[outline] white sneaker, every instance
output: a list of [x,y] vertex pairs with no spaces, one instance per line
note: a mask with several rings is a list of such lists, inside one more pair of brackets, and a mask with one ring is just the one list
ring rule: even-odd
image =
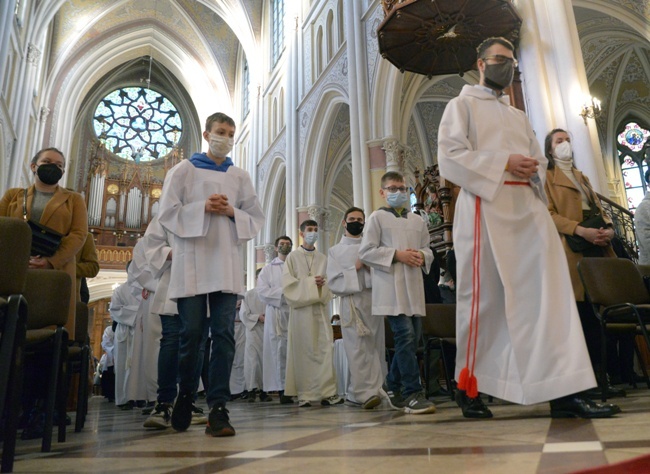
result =
[[208,423],[208,419],[205,415],[202,409],[198,407],[194,404],[192,407],[192,415],[191,424],[194,425],[204,425]]
[[344,403],[344,400],[337,395],[332,396],[325,399],[321,400],[321,405],[324,406],[329,406],[336,405]]
[[148,428],[165,429],[171,427],[171,421],[172,405],[167,403],[157,403],[152,414],[144,421],[143,427]]

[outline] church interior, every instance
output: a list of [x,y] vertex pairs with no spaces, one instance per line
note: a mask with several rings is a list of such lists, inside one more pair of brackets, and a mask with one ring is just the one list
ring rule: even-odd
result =
[[[614,216],[616,234],[633,260],[639,256],[632,217],[650,185],[643,179],[650,159],[650,0],[1,0],[0,5],[0,193],[34,183],[30,162],[38,150],[56,146],[66,157],[62,185],[83,195],[100,266],[99,275],[89,280],[88,328],[91,356],[100,359],[103,329],[111,325],[109,305],[114,289],[125,280],[132,249],[158,211],[167,171],[207,146],[201,135],[206,117],[217,111],[230,115],[237,125],[232,161],[250,174],[267,220],[259,234],[240,249],[248,288],[255,284],[255,271],[275,258],[274,240],[284,234],[299,242],[299,224],[308,217],[320,223],[319,251],[325,253],[341,239],[344,210],[356,205],[369,213],[383,204],[378,192],[385,171],[404,173],[415,211],[435,204],[439,220],[430,220],[431,246],[442,257],[452,246],[454,186],[437,173],[438,129],[445,106],[466,85],[479,83],[475,52],[477,41],[497,30],[514,42],[519,64],[509,94],[512,105],[526,112],[541,147],[548,131],[561,127],[571,134],[576,166],[589,178],[605,209]],[[379,472],[566,473],[631,462],[610,472],[650,472],[634,466],[635,458],[650,455],[650,384],[626,385],[627,397],[614,399],[623,412],[610,420],[550,419],[547,404],[521,407],[496,400],[488,402],[495,415],[493,420],[465,420],[448,396],[436,398],[437,414],[413,417],[380,408],[369,413],[347,406],[304,409],[275,404],[250,406],[239,400],[230,406],[239,431],[235,438],[214,440],[191,428],[189,434],[144,431],[139,410],[122,412],[96,394],[90,398],[84,430],[68,433],[65,443],[54,440],[50,452],[41,452],[40,440],[17,441],[14,472],[150,472],[183,473],[238,472]],[[421,35],[445,45],[437,62],[430,55],[418,66],[412,59]],[[462,49],[454,41],[471,30],[473,47]],[[650,352],[642,348],[637,364],[650,366]]]

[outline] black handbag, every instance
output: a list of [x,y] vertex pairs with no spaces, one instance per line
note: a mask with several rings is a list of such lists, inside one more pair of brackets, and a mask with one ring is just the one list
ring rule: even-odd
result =
[[[572,235],[564,234],[569,247],[573,252],[582,253],[599,248],[599,247],[576,235]],[[591,216],[579,223],[578,225],[585,228],[593,228],[598,229],[607,227],[607,224],[604,220],[597,207],[592,204],[591,207]]]
[[23,217],[30,227],[32,232],[31,256],[52,257],[60,246],[63,235],[60,233],[43,225],[27,219],[27,209],[26,205],[27,199],[27,189],[24,190]]

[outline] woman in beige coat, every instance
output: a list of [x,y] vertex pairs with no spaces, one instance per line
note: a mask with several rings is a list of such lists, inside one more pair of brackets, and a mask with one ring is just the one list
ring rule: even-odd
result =
[[[560,235],[567,259],[573,288],[592,364],[600,364],[600,330],[598,321],[590,304],[586,302],[584,289],[578,273],[578,263],[584,257],[606,257],[617,258],[610,242],[615,235],[610,217],[604,212],[599,199],[586,176],[574,166],[571,145],[571,139],[568,133],[561,129],[554,129],[545,138],[545,154],[549,161],[545,186],[549,204],[549,211]],[[593,248],[581,253],[572,251],[566,239],[567,235],[579,236],[593,244]],[[579,224],[593,213],[592,209],[599,212],[607,226],[599,229],[584,227]],[[622,391],[612,388],[608,390],[611,396]]]
[[[87,210],[82,196],[58,185],[65,167],[65,156],[55,148],[49,148],[39,151],[33,158],[30,165],[35,177],[35,184],[27,188],[27,200],[26,204],[27,218],[37,222],[63,234],[60,246],[52,257],[30,256],[29,269],[55,269],[64,271],[70,275],[72,282],[68,322],[66,326],[72,338],[74,334],[76,294],[75,290],[76,272],[75,256],[84,244],[88,232],[87,223]],[[7,191],[0,202],[0,216],[23,218],[23,206],[25,198],[24,188],[12,188]]]

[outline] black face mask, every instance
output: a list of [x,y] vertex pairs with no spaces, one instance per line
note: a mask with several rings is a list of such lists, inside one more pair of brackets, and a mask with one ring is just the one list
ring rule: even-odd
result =
[[361,234],[363,230],[365,224],[360,222],[356,221],[354,222],[346,222],[346,229],[349,234],[353,236],[357,236]]
[[486,64],[484,75],[484,83],[491,87],[500,90],[507,88],[512,82],[514,74],[514,69],[511,62],[507,62],[503,64]]
[[56,164],[51,163],[49,164],[45,164],[39,165],[36,172],[41,182],[48,185],[53,185],[59,182],[60,179],[62,178],[63,172]]

